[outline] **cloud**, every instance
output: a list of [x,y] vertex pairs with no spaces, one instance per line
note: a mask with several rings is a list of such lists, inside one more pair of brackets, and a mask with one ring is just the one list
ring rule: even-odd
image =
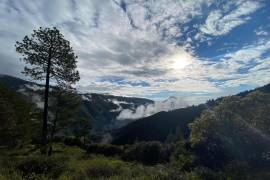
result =
[[163,101],[157,101],[152,104],[149,104],[145,106],[142,105],[138,107],[134,110],[128,109],[123,109],[120,113],[117,118],[119,120],[126,120],[128,119],[133,120],[149,116],[154,114],[158,112],[165,111],[169,111],[180,108],[186,107],[188,104],[183,98],[171,97]]
[[256,29],[254,31],[255,34],[260,37],[263,36],[268,36],[269,34],[267,30],[267,26],[265,27],[266,26],[261,26]]
[[221,82],[222,86],[229,87],[239,86],[239,84],[247,84],[255,86],[259,86],[264,84],[269,83],[268,77],[269,73],[269,57],[266,55],[270,53],[270,40],[266,41],[263,41],[255,43],[251,45],[245,46],[238,50],[237,51],[225,54],[221,60],[217,62],[215,62],[208,66],[206,73],[209,73],[214,80]]
[[261,6],[260,2],[254,1],[239,1],[237,4],[235,9],[228,12],[229,13],[224,12],[224,10],[215,10],[211,11],[207,18],[205,22],[205,24],[200,27],[200,31],[206,34],[214,36],[218,36],[226,34],[236,27],[245,23],[251,18],[248,16],[258,10]]
[[255,31],[256,35],[261,36],[267,36],[268,34],[268,32],[266,31],[261,30],[259,31]]
[[152,68],[144,67],[142,67],[137,69],[131,70],[123,70],[118,73],[121,73],[133,75],[139,77],[159,77],[167,74],[166,70],[157,68],[156,69]]

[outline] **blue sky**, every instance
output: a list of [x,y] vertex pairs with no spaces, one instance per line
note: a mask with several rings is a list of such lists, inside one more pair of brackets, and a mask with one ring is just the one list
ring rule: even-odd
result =
[[171,96],[178,96],[186,104],[197,104],[211,98],[233,94],[269,83],[270,71],[270,0],[264,0],[117,0],[82,0],[78,1],[72,0],[0,0],[0,73],[23,77],[20,73],[24,66],[15,51],[14,45],[15,41],[19,41],[38,27],[50,27],[55,26],[59,28],[66,38],[70,40],[78,57],[78,63],[81,79],[77,86],[78,90],[88,92],[109,93],[119,95],[143,97],[154,99],[165,99]]

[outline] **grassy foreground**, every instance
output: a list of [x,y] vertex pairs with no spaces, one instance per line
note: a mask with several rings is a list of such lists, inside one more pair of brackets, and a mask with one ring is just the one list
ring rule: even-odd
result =
[[[195,167],[189,170],[180,170],[176,168],[177,165],[173,163],[166,163],[149,166],[136,162],[131,162],[123,161],[119,156],[111,157],[100,155],[89,154],[84,150],[75,146],[69,146],[59,143],[54,145],[54,154],[50,157],[41,156],[39,150],[35,146],[29,145],[23,148],[15,150],[0,149],[0,180],[71,180],[234,180],[249,179],[268,180],[270,176],[268,169],[254,170],[247,170],[244,174],[242,168],[236,164],[232,164],[231,168],[226,168],[222,171],[213,171],[207,168],[201,167]],[[184,158],[179,163],[183,162]]]
[[[83,150],[77,147],[72,147],[61,144],[57,144],[55,147],[55,153],[50,157],[42,157],[37,149],[33,146],[29,146],[20,150],[1,150],[0,167],[0,180],[15,180],[32,179],[45,180],[49,179],[70,180],[104,179],[117,180],[135,179],[141,180],[168,179],[170,175],[171,177],[173,172],[169,173],[168,169],[165,165],[145,166],[137,163],[125,162],[115,157],[105,157],[101,155],[94,155],[88,154]],[[176,179],[180,179],[179,175]]]

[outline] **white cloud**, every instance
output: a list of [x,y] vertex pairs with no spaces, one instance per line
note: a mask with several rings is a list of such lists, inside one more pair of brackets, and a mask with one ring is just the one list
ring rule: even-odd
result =
[[268,33],[267,30],[264,29],[268,26],[264,27],[266,26],[261,26],[256,29],[254,31],[255,34],[260,37],[262,36],[266,36],[270,34]]
[[149,116],[161,111],[169,111],[187,106],[189,104],[182,98],[171,97],[163,101],[157,101],[153,103],[155,104],[149,104],[145,106],[142,105],[136,108],[135,110],[125,109],[121,111],[117,118],[119,120],[133,119],[137,119]]
[[204,25],[202,25],[200,29],[203,33],[214,36],[218,36],[226,34],[236,27],[245,23],[251,18],[248,16],[258,10],[261,6],[261,4],[257,1],[239,1],[236,8],[228,13],[223,10],[213,10],[208,16],[206,20]]
[[[270,69],[269,62],[269,58],[264,58],[263,55],[270,52],[270,40],[260,42],[247,46],[246,46],[239,50],[226,54],[220,61],[216,62],[208,67],[206,73],[211,74],[211,78],[218,81],[224,81],[223,86],[226,87],[235,87],[240,85],[238,84],[247,84],[255,86],[260,86],[268,83],[269,67]],[[240,69],[245,69],[245,73],[238,72],[242,70]]]

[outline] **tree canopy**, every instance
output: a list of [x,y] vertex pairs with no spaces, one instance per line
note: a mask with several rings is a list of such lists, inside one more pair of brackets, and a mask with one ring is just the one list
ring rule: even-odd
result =
[[268,160],[267,155],[270,150],[269,140],[270,134],[270,95],[255,91],[242,98],[238,96],[233,96],[225,98],[215,107],[204,112],[195,122],[190,124],[191,131],[190,140],[193,147],[198,148],[200,153],[206,152],[205,161],[209,161],[210,157],[226,162],[220,157],[231,158],[252,162],[256,161],[256,163]]
[[34,30],[30,36],[25,36],[21,42],[17,41],[15,46],[18,53],[22,54],[21,60],[27,64],[24,69],[23,73],[28,76],[29,76],[36,80],[44,80],[48,71],[48,65],[50,64],[49,74],[51,78],[55,79],[58,84],[66,87],[69,85],[73,84],[79,80],[79,72],[76,70],[77,66],[77,57],[74,52],[71,46],[69,41],[64,38],[64,37],[56,27],[50,28],[44,28],[40,27],[38,30]]
[[10,147],[19,146],[29,142],[33,133],[33,127],[34,123],[39,119],[37,115],[38,111],[34,105],[28,102],[23,98],[16,93],[0,84],[0,118],[1,122],[0,131],[0,146],[6,146]]

